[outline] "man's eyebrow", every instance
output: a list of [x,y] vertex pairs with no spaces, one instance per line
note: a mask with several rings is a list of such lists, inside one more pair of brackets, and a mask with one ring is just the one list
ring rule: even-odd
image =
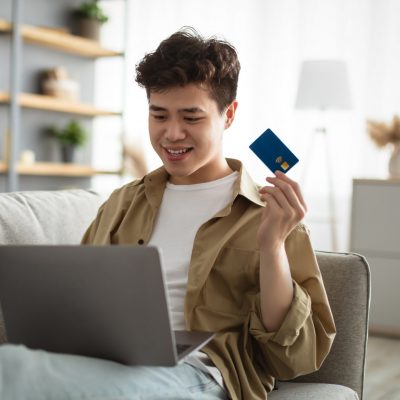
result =
[[192,107],[190,108],[185,108],[179,111],[181,111],[191,113],[205,112],[204,111],[204,110],[198,107]]
[[[196,106],[192,107],[191,107],[179,109],[179,112],[194,113],[202,113],[206,112],[201,108]],[[167,111],[167,109],[163,107],[152,104],[149,106],[149,110],[151,111],[158,112],[163,111],[163,112]]]
[[150,111],[166,111],[166,109],[162,107],[154,105],[150,105],[149,108]]

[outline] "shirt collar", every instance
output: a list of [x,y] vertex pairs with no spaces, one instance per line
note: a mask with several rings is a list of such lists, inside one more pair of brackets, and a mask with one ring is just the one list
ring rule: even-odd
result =
[[259,190],[260,187],[255,183],[243,165],[239,160],[227,158],[228,164],[232,170],[239,172],[239,177],[235,184],[234,191],[234,199],[237,195],[241,195],[245,197],[250,201],[256,204],[261,206],[265,206],[265,203],[260,199]]
[[145,194],[149,203],[153,209],[156,209],[160,206],[168,177],[169,175],[163,166],[151,172],[143,178],[144,180]]
[[[245,196],[250,201],[260,206],[265,206],[265,203],[260,199],[259,192],[259,187],[253,180],[239,160],[227,158],[227,163],[232,170],[240,172],[234,187],[234,193],[233,200],[239,195]],[[161,203],[162,198],[169,175],[163,166],[147,174],[144,178],[145,192],[149,202],[154,208],[158,208]]]

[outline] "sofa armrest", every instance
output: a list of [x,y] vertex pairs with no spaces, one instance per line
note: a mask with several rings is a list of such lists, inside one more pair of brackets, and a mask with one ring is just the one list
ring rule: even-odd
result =
[[363,391],[367,341],[368,335],[368,326],[370,299],[370,271],[367,261],[363,256],[353,253],[317,252],[317,257],[337,329],[337,334],[330,352],[319,371],[297,378],[296,382],[310,382],[329,383],[343,385],[351,388],[358,393],[359,398],[362,399]]

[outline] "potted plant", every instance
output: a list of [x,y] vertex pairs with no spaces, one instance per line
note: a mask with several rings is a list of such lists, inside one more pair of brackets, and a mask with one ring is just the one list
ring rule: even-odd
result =
[[66,163],[71,163],[74,159],[75,150],[77,147],[81,147],[87,142],[88,136],[86,131],[76,120],[70,120],[64,128],[60,128],[53,126],[48,129],[49,133],[56,138],[59,142],[61,146],[61,151],[62,161]]
[[80,5],[80,7],[75,11],[78,21],[78,25],[77,27],[79,35],[88,38],[99,41],[100,33],[100,29],[101,25],[107,22],[109,18],[104,12],[102,8],[99,5],[97,0],[88,0]]

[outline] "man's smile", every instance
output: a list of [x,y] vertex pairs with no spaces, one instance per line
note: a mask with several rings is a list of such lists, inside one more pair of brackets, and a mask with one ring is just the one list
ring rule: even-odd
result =
[[192,148],[194,147],[176,148],[164,147],[165,150],[170,154],[176,155],[181,154],[187,153],[188,152],[194,149]]

